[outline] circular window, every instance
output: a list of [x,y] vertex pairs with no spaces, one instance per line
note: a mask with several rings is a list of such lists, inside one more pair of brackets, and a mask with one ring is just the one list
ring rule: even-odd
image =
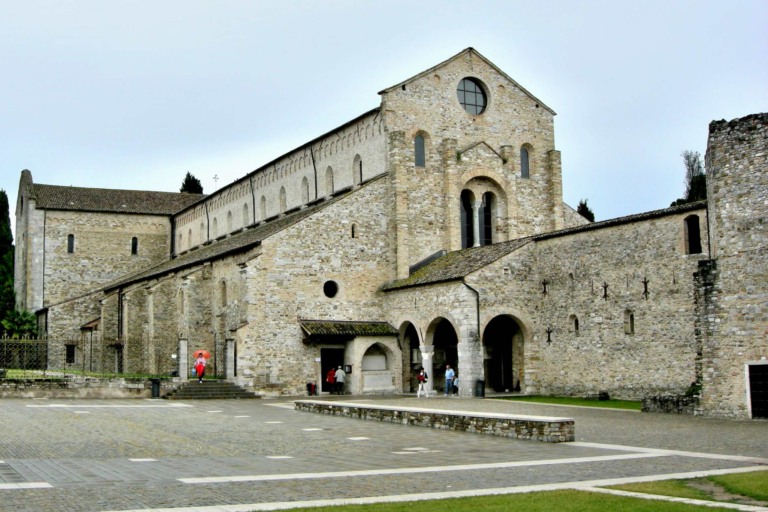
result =
[[466,112],[472,115],[478,115],[483,113],[487,105],[487,96],[481,84],[477,79],[471,78],[465,78],[460,81],[457,90],[458,100],[464,108]]
[[326,297],[331,298],[335,297],[338,292],[338,284],[334,281],[326,281],[323,286],[323,290]]

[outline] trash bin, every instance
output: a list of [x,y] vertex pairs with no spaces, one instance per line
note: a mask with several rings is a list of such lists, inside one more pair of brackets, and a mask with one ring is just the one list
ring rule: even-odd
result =
[[483,380],[477,380],[475,384],[475,391],[474,396],[480,398],[484,398],[485,396],[485,381]]
[[152,380],[151,378],[152,394],[152,398],[159,398],[160,396],[160,379],[158,378],[153,378]]

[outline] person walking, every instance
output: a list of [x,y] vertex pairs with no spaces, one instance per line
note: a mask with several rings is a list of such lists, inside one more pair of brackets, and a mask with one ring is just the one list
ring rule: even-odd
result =
[[198,382],[202,384],[205,371],[206,363],[207,361],[202,352],[200,352],[197,359],[196,359],[194,367],[195,367],[196,374],[198,378]]
[[335,373],[335,378],[336,388],[337,394],[344,395],[344,388],[345,378],[346,374],[343,369],[342,366],[338,366],[338,368]]
[[445,379],[445,396],[448,397],[452,393],[453,387],[453,382],[455,375],[454,371],[450,365],[446,364]]
[[453,385],[453,396],[458,396],[459,390],[459,376],[457,372],[454,377],[452,385]]
[[424,393],[424,396],[427,397],[429,396],[426,384],[428,380],[428,376],[424,368],[422,368],[417,376],[418,383],[417,398],[420,398],[421,394]]
[[327,388],[330,394],[333,394],[336,390],[336,386],[335,373],[336,371],[332,366],[327,373],[326,378]]

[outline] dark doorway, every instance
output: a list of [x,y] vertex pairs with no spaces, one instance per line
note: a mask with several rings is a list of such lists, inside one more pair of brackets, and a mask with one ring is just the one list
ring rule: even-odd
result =
[[498,392],[520,391],[520,378],[522,371],[522,350],[523,346],[522,333],[516,321],[509,316],[500,316],[493,319],[486,328],[483,337],[483,341],[485,352],[485,373],[487,386]]
[[458,375],[460,369],[459,365],[457,345],[458,343],[458,337],[451,323],[447,320],[441,319],[435,327],[433,338],[434,351],[433,370],[434,376],[431,378],[433,383],[434,389],[444,392],[444,387],[445,365],[449,364]]
[[422,363],[421,354],[419,347],[419,337],[413,324],[408,324],[403,337],[402,347],[403,365],[403,392],[412,392],[416,390],[418,386],[417,375]]
[[756,364],[748,366],[751,404],[752,418],[768,418],[768,364]]
[[344,364],[344,348],[321,348],[321,377],[322,381],[321,390],[324,392],[332,392],[333,390],[330,384],[326,380],[326,376],[331,369],[336,369]]

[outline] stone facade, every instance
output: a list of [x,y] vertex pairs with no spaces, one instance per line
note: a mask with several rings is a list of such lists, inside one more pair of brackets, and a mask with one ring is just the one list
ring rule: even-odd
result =
[[[163,198],[162,205],[144,212],[66,207],[75,189],[57,190],[63,200],[30,207],[50,190],[23,173],[17,212],[22,262],[16,282],[25,306],[37,311],[55,345],[79,338],[78,365],[95,338],[101,366],[127,372],[188,375],[194,349],[211,351],[210,371],[263,394],[304,394],[308,382],[322,383],[328,369],[344,364],[350,371],[344,390],[352,394],[414,392],[416,369],[427,367],[431,389],[441,393],[446,363],[458,369],[461,396],[473,396],[488,390],[588,396],[604,393],[624,399],[683,394],[694,382],[703,386],[700,413],[751,418],[743,372],[765,356],[765,115],[713,126],[708,157],[710,200],[591,224],[562,203],[560,155],[554,144],[554,112],[472,48],[381,92],[381,106],[259,168],[208,196]],[[75,264],[60,250],[68,232],[91,246],[92,257]],[[156,252],[123,261],[126,236],[139,230]],[[462,103],[464,83],[471,83],[483,105]],[[330,331],[310,334],[305,327],[312,322],[327,322]],[[41,290],[54,293],[56,301],[42,299]],[[389,325],[381,332],[365,331],[373,325]],[[83,281],[76,294],[67,283]],[[136,192],[115,190],[114,197]]]

